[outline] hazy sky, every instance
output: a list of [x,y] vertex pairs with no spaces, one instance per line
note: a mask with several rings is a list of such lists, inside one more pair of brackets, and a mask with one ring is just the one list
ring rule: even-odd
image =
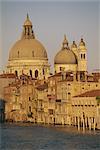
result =
[[18,1],[18,0],[14,2],[12,1],[3,0],[0,4],[0,51],[1,49],[0,55],[2,59],[0,59],[0,70],[4,69],[4,68],[7,63],[10,49],[17,40],[20,39],[23,27],[22,27],[24,22],[26,18],[27,11],[33,24],[33,28],[35,33],[36,38],[43,44],[47,51],[50,64],[53,68],[54,58],[56,54],[61,48],[62,43],[64,35],[65,33],[66,35],[70,45],[74,39],[78,44],[80,41],[81,37],[83,37],[87,47],[88,53],[88,70],[91,71],[100,68],[100,14],[100,1],[84,1],[65,1],[56,2],[58,1],[53,2],[51,1],[47,2],[43,1],[38,2],[26,1]]

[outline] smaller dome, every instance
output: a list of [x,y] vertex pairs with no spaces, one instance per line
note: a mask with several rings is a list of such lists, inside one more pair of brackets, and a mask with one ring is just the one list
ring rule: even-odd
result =
[[27,17],[25,23],[24,21],[24,26],[32,26],[32,23],[29,18],[29,15],[27,13]]
[[72,50],[70,50],[70,48],[68,46],[68,41],[67,41],[65,36],[64,35],[64,40],[62,44],[63,44],[63,46],[61,50],[56,54],[54,61],[55,64],[77,64],[77,61],[76,56]]
[[56,64],[77,64],[77,60],[75,54],[70,50],[69,50],[63,49],[65,50],[60,50],[55,57],[54,62]]

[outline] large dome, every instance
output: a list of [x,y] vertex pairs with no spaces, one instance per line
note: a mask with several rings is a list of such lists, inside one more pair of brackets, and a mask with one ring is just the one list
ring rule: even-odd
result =
[[25,21],[23,25],[23,32],[22,32],[20,40],[19,40],[14,44],[9,53],[9,58],[7,66],[7,72],[12,73],[14,73],[17,77],[23,74],[23,73],[32,77],[32,78],[43,79],[47,79],[47,78],[49,75],[50,70],[50,66],[48,62],[48,59],[46,50],[44,46],[35,38],[35,34],[34,34],[32,22],[30,20],[28,15],[28,13]]
[[76,64],[77,62],[77,60],[75,54],[70,50],[63,49],[65,50],[60,50],[55,57],[54,62],[56,64]]
[[23,31],[21,39],[15,43],[13,47],[11,49],[9,55],[9,60],[18,60],[16,59],[20,60],[18,59],[22,60],[24,59],[29,60],[36,59],[40,60],[43,59],[47,59],[47,55],[46,51],[44,47],[35,37],[32,27],[32,23],[29,18],[28,14],[27,13],[27,17],[24,23],[23,27]]
[[46,51],[44,47],[38,40],[34,39],[22,39],[18,41],[17,41],[11,49],[9,55],[9,60],[20,59],[29,59],[27,60],[32,59],[47,59],[47,55]]
[[68,44],[68,40],[67,42],[66,36],[64,36],[64,40],[62,44],[63,44],[63,46],[61,50],[56,54],[54,61],[55,64],[77,64],[77,61],[76,56],[73,51],[69,49]]

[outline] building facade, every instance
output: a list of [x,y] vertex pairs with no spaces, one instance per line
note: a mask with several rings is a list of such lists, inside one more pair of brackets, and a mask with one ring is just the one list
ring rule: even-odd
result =
[[[72,75],[72,73],[70,73],[66,72],[66,75],[61,73],[56,74],[49,77],[48,80],[41,80],[39,81],[35,79],[34,80],[28,76],[24,75],[11,84],[8,85],[10,86],[5,87],[4,93],[4,97],[6,101],[5,112],[7,121],[11,120],[14,121],[29,122],[47,124],[71,125],[77,126],[79,130],[81,127],[85,129],[86,128],[92,129],[93,128],[98,128],[99,130],[100,124],[100,102],[98,98],[99,98],[100,92],[100,84],[99,80],[94,81],[92,75],[92,81],[88,76],[88,80],[84,81],[83,79],[75,79],[76,75]],[[84,120],[84,124],[83,126],[83,122]],[[90,94],[92,93],[93,95]],[[84,114],[84,119],[83,117]]]

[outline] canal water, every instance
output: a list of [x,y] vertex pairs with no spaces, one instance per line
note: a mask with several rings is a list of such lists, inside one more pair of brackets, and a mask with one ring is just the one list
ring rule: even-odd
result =
[[56,127],[50,126],[45,126],[47,127],[37,125],[29,124],[1,124],[0,127],[0,150],[100,150],[100,131],[93,131],[84,133],[82,132],[78,132],[75,128],[71,127],[72,128],[66,127],[62,127],[54,126]]

